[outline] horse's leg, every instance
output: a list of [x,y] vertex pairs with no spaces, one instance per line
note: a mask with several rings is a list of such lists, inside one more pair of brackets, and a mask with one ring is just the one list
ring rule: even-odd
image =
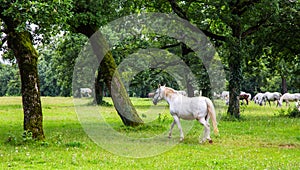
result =
[[203,137],[200,143],[203,143],[208,139],[211,144],[212,141],[210,137],[210,126],[208,122],[208,120],[207,122],[203,116],[202,118],[198,119],[199,123],[201,123],[204,127]]
[[181,126],[179,118],[177,116],[173,116],[174,120],[175,121],[180,132],[180,141],[183,141],[184,137],[183,131]]
[[172,134],[172,131],[175,124],[176,123],[174,119],[171,125],[170,131],[169,132],[169,136],[167,137],[171,138]]

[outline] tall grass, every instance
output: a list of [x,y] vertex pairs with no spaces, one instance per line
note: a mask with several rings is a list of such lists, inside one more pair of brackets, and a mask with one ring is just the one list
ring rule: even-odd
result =
[[[257,106],[252,103],[248,106],[243,106],[240,120],[229,119],[226,115],[226,108],[222,101],[216,101],[218,117],[220,137],[212,136],[214,144],[199,144],[198,139],[202,134],[203,127],[195,121],[187,122],[194,125],[191,130],[183,129],[185,133],[185,140],[167,151],[155,156],[143,158],[129,158],[114,154],[94,143],[85,132],[77,117],[72,98],[54,97],[43,97],[42,101],[44,120],[45,141],[38,142],[31,140],[30,136],[22,136],[23,116],[20,97],[0,97],[0,169],[300,169],[300,119],[278,116],[281,109],[287,110],[287,108],[277,108],[273,106]],[[168,131],[172,118],[168,112],[167,104],[163,102],[153,108],[151,101],[147,99],[131,98],[141,118],[145,121],[145,125],[133,128],[134,127],[125,127],[112,106],[103,106],[98,108],[107,123],[119,133],[134,137],[143,137],[147,138]],[[179,140],[178,128],[174,127],[173,140]],[[107,102],[112,103],[109,98],[104,98]],[[88,107],[89,100],[85,99]],[[144,150],[138,150],[143,154]]]

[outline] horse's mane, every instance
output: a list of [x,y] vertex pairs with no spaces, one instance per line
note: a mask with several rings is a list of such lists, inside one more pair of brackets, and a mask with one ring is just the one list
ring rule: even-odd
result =
[[166,87],[164,88],[175,93],[177,91],[173,89],[174,88],[168,87]]
[[168,96],[171,94],[177,93],[175,92],[177,91],[169,87],[165,87],[165,95]]

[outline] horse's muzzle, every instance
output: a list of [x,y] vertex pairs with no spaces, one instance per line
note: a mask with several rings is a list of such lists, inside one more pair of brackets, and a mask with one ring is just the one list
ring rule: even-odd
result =
[[157,105],[157,101],[155,100],[153,100],[153,104],[156,105]]

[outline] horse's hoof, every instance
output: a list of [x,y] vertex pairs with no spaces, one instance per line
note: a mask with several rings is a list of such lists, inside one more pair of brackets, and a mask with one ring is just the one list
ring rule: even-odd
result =
[[211,140],[209,140],[209,143],[212,144],[214,142]]

